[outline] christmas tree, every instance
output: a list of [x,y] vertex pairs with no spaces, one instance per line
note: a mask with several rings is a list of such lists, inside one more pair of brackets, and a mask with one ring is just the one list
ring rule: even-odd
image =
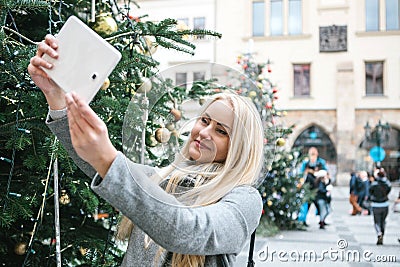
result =
[[[288,127],[284,125],[282,117],[287,113],[283,110],[278,110],[274,104],[278,99],[278,88],[272,81],[271,77],[272,71],[272,63],[268,60],[264,63],[256,63],[254,57],[254,53],[250,50],[238,56],[237,63],[240,67],[243,73],[239,80],[232,80],[232,86],[236,87],[237,92],[252,99],[259,112],[263,122],[265,131],[264,136],[264,152],[265,158],[263,176],[260,182],[258,188],[262,196],[264,205],[262,223],[265,219],[268,225],[274,225],[280,229],[295,229],[299,227],[296,219],[301,205],[311,197],[311,193],[307,186],[302,186],[303,182],[297,171],[298,167],[302,160],[299,149],[289,149],[285,147],[287,137],[292,133],[294,125]],[[252,46],[250,41],[249,46]]]
[[[130,1],[124,1],[124,6],[119,6],[116,1],[74,1],[6,0],[1,2],[0,57],[0,171],[0,265],[8,266],[119,266],[122,258],[124,246],[114,241],[115,226],[119,216],[118,212],[90,190],[90,180],[71,161],[63,148],[52,135],[44,123],[48,109],[44,96],[31,81],[26,69],[39,41],[48,33],[56,34],[69,16],[76,15],[122,53],[122,59],[91,103],[91,107],[106,122],[112,142],[119,150],[127,152],[133,160],[159,166],[168,164],[176,146],[182,143],[182,139],[175,129],[175,125],[183,116],[180,106],[185,99],[199,99],[203,96],[214,92],[213,80],[194,82],[191,88],[187,89],[157,75],[159,63],[152,57],[158,46],[194,55],[195,46],[186,36],[208,35],[218,38],[220,34],[203,29],[192,30],[179,28],[176,20],[168,18],[155,23],[146,16],[135,16],[138,4]],[[141,113],[128,114],[130,119],[124,119],[127,111],[141,109]]]

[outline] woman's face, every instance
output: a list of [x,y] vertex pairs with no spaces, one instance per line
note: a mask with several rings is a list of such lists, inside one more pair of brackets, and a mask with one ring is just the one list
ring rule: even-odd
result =
[[217,162],[224,162],[226,158],[229,149],[230,137],[232,130],[234,114],[228,101],[224,100],[218,100],[213,102],[197,120],[193,128],[192,128],[190,137],[189,154],[190,158],[200,163]]

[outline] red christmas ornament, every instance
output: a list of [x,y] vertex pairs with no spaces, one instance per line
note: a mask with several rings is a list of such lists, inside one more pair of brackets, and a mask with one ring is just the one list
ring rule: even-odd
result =
[[274,93],[274,94],[278,92],[278,89],[277,88],[273,88],[272,92]]
[[273,108],[272,107],[272,103],[271,102],[267,102],[269,103],[266,103],[265,107],[269,109]]
[[268,65],[267,68],[268,73],[271,73],[272,71],[270,65]]
[[128,14],[128,18],[131,20],[134,20],[136,22],[140,22],[140,18],[136,16],[134,16],[130,14]]

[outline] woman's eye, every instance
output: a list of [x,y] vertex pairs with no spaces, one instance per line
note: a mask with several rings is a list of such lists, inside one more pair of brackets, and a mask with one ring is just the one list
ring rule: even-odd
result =
[[227,135],[228,133],[223,129],[217,129],[217,132],[223,135]]
[[201,119],[200,119],[202,123],[207,124],[208,124],[208,120],[209,121],[206,117],[201,117]]

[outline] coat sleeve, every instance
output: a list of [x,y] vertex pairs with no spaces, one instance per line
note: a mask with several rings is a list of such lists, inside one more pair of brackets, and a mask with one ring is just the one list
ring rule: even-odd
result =
[[88,163],[80,158],[75,151],[72,145],[71,140],[67,117],[65,116],[60,118],[56,120],[52,120],[48,114],[46,121],[46,123],[49,128],[66,150],[71,158],[75,163],[87,176],[92,177],[96,174],[95,169]]
[[242,249],[247,239],[259,224],[262,208],[262,201],[260,195],[256,189],[249,186],[239,186],[235,188],[218,202],[212,205],[197,207],[188,207],[182,204],[173,196],[167,193],[159,186],[151,181],[141,165],[132,163],[120,152],[102,181],[100,177],[95,177],[91,188],[131,220],[138,227],[151,237],[156,243],[169,251],[184,254],[209,255],[239,253]]

